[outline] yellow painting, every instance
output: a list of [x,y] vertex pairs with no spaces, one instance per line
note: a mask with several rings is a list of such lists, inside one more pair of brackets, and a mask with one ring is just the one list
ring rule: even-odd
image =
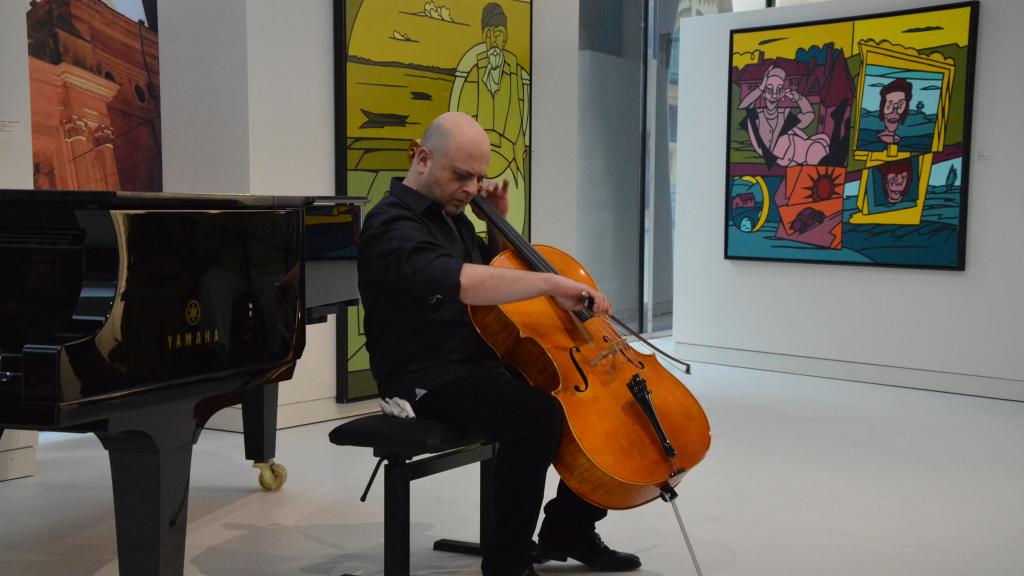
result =
[[[446,111],[462,111],[476,118],[490,138],[492,154],[487,178],[509,181],[509,223],[528,236],[530,201],[530,134],[532,5],[530,0],[336,0],[336,47],[340,64],[335,97],[340,130],[337,138],[339,149],[338,184],[339,194],[370,197],[367,211],[388,191],[391,179],[405,175],[409,165],[407,151],[410,141],[419,138],[432,120]],[[370,378],[361,325],[361,310],[352,309],[349,316],[350,381],[356,382]],[[486,226],[469,213],[482,236]]]
[[408,142],[419,137],[431,120],[446,111],[463,111],[475,117],[489,134],[492,145],[492,158],[487,177],[510,181],[510,210],[507,218],[519,231],[528,231],[531,62],[531,2],[518,0],[484,2],[477,0],[449,0],[445,2],[402,0],[384,2],[345,0],[345,60],[344,99],[346,155],[346,194],[380,196],[394,172],[404,172],[408,165],[406,153]]

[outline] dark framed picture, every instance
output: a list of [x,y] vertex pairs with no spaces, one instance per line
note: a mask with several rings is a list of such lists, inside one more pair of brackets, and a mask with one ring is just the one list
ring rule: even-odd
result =
[[886,14],[731,31],[726,190],[725,257],[731,259],[773,260],[963,270],[964,261],[973,83],[978,5],[977,1]]
[[[443,112],[460,111],[475,117],[491,138],[491,159],[487,178],[509,181],[509,221],[519,232],[529,236],[532,37],[532,2],[528,0],[334,0],[334,22],[336,138],[336,186],[338,195],[369,197],[368,211],[387,191],[392,178],[404,176],[409,166],[407,152],[410,142],[420,137],[429,123]],[[350,387],[375,392],[369,380],[369,367],[362,334],[361,309],[352,307],[349,316]],[[484,223],[476,221],[478,231],[484,233]]]

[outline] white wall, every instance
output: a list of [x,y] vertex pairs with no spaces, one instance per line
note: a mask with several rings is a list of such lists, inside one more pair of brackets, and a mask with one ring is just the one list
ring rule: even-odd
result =
[[249,99],[247,84],[246,0],[178,0],[159,4],[161,89],[161,123],[164,190],[170,192],[245,193],[249,192]]
[[693,359],[891,384],[1020,399],[1024,399],[1024,355],[1021,347],[1024,306],[1020,285],[1024,279],[1024,254],[1021,239],[1014,234],[1024,213],[1024,187],[1016,170],[1024,118],[1017,95],[1024,91],[1024,81],[1017,56],[1021,44],[1018,24],[1024,20],[1024,4],[1015,0],[985,0],[980,9],[967,226],[966,272],[934,271],[786,263],[727,261],[723,257],[725,130],[730,29],[832,18],[940,4],[933,1],[864,0],[856,2],[833,2],[684,20],[681,46],[677,226],[674,337],[683,353]]
[[247,0],[248,62],[250,192],[263,195],[334,195],[334,106],[332,4],[331,0],[304,0],[300,2],[281,2],[277,0]]
[[26,43],[27,33],[26,15],[27,7],[25,3],[3,2],[0,6],[0,78],[4,79],[0,84],[0,187],[32,189],[33,185],[33,170],[31,138],[28,59]]
[[532,195],[532,241],[552,245],[572,254],[577,252],[577,225],[575,215],[577,208],[578,121],[577,110],[579,94],[579,0],[533,1],[533,92],[531,137]]

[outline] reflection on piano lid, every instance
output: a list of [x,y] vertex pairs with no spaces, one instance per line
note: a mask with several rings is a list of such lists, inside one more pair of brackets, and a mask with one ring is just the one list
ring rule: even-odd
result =
[[305,258],[310,260],[355,259],[361,221],[362,206],[367,202],[369,198],[316,197],[312,205],[304,207],[305,239]]

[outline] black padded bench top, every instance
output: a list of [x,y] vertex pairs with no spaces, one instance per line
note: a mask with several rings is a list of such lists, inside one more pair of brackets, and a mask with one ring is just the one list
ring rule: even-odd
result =
[[418,455],[439,453],[483,442],[487,440],[464,434],[454,427],[441,422],[418,418],[406,419],[380,414],[376,414],[358,418],[340,425],[330,432],[329,439],[333,444],[345,446],[356,446],[373,448],[374,456],[380,458],[397,458],[410,459]]

